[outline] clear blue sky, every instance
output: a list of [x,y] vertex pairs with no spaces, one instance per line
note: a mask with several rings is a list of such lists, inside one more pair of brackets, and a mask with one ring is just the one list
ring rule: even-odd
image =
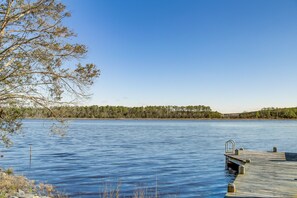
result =
[[83,62],[95,63],[101,70],[102,74],[90,91],[95,95],[85,104],[138,106],[149,105],[210,105],[212,109],[224,112],[239,112],[258,109],[264,107],[272,107],[297,106],[297,1],[287,0],[196,0],[67,0],[63,1],[73,16],[65,22],[78,34],[77,41],[86,44],[90,50]]

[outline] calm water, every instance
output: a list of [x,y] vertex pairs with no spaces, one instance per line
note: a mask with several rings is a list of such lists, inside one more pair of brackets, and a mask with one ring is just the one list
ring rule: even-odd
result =
[[[77,120],[69,122],[69,130],[67,136],[63,138],[49,135],[51,122],[46,120],[25,120],[23,127],[24,135],[14,136],[14,146],[9,149],[2,149],[5,158],[0,158],[0,166],[7,168],[12,166],[17,174],[23,174],[32,179],[53,184],[61,191],[65,192],[72,197],[100,197],[99,193],[103,192],[105,188],[111,189],[119,185],[123,196],[127,197],[132,196],[134,191],[138,189],[144,189],[149,192],[156,192],[163,197],[223,197],[226,191],[227,184],[232,180],[232,176],[224,170],[224,144],[226,140],[233,139],[237,142],[237,146],[252,149],[269,150],[276,145],[280,151],[286,151],[297,152],[297,121],[139,121],[109,120],[100,121],[96,120]],[[32,160],[30,165],[29,154],[29,147],[32,143]]]

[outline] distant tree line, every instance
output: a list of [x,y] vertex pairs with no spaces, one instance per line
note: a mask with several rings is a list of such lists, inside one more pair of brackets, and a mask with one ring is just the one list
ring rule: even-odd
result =
[[39,108],[29,107],[18,109],[22,113],[24,118],[50,118],[54,117],[67,118],[109,118],[113,119],[122,118],[130,118],[135,119],[139,118],[174,119],[185,119],[222,118],[222,114],[218,112],[214,111],[208,106],[198,105],[200,106],[155,106],[135,107],[113,106],[100,106],[95,105],[91,106],[66,106],[54,107],[50,110],[43,108]]
[[2,108],[0,113],[9,115],[16,114],[24,118],[86,118],[109,119],[146,119],[222,119],[291,119],[297,119],[297,107],[289,108],[264,108],[258,111],[238,113],[228,114],[223,114],[213,110],[208,106],[201,105],[195,106],[148,106],[136,107],[114,106],[100,106],[95,105],[91,106],[65,106],[53,107],[50,109],[33,107],[11,108]]
[[251,112],[247,112],[236,114],[225,114],[224,117],[226,118],[230,118],[237,119],[235,118],[244,119],[296,119],[297,117],[297,107],[289,108],[278,108],[271,107],[267,108],[264,108],[258,111]]

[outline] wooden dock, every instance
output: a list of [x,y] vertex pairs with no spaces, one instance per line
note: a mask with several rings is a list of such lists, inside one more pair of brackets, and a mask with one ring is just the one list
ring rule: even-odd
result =
[[290,197],[297,198],[297,153],[291,153],[277,152],[277,148],[274,148],[274,152],[262,152],[236,149],[234,152],[225,154],[226,158],[226,168],[237,169],[237,175],[233,183],[228,184],[228,191],[225,197],[239,198],[250,197],[260,198],[265,197]]

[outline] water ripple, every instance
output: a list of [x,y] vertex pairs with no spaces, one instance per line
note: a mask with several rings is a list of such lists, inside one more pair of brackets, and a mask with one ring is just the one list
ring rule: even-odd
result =
[[[235,139],[238,146],[253,149],[267,150],[277,145],[279,150],[296,152],[297,121],[160,121],[106,120],[102,121],[96,120],[74,120],[69,123],[69,130],[66,137],[48,136],[52,122],[47,120],[24,120],[24,135],[16,136],[13,139],[15,143],[11,149],[3,149],[4,156],[1,160],[1,166],[8,167],[13,167],[18,174],[23,174],[34,180],[47,182],[56,185],[58,189],[72,197],[99,197],[104,191],[113,190],[120,186],[121,196],[132,197],[135,191],[145,191],[153,195],[157,192],[160,197],[223,197],[226,192],[226,185],[235,178],[224,170],[224,142],[229,139]],[[29,155],[29,145],[32,145],[32,159],[30,164]]]

